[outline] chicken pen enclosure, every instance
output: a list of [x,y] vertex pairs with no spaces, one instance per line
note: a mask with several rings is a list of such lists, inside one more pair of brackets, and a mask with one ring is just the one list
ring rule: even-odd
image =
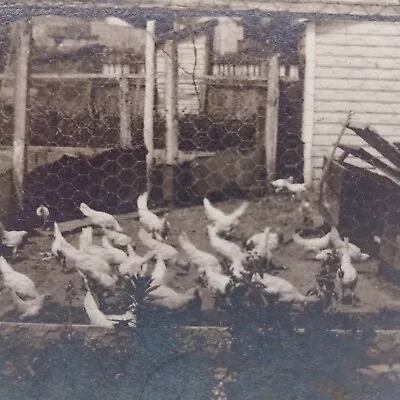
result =
[[[364,245],[351,260],[358,275],[354,296],[338,298],[327,288],[342,272],[337,255],[322,261],[307,246],[315,239],[332,241],[333,232],[315,206],[312,193],[303,182],[310,165],[312,141],[303,134],[317,119],[310,121],[309,72],[299,60],[305,25],[297,15],[267,14],[192,15],[179,11],[160,16],[159,11],[117,6],[113,9],[98,7],[94,18],[90,7],[82,9],[73,2],[73,17],[65,17],[62,6],[51,9],[58,17],[45,17],[40,9],[31,9],[33,16],[8,24],[1,46],[3,56],[0,92],[0,152],[2,191],[0,195],[0,275],[3,286],[11,285],[5,276],[16,271],[33,281],[36,298],[16,298],[14,291],[0,290],[0,398],[52,399],[62,397],[107,399],[115,396],[115,387],[124,397],[147,398],[376,398],[377,394],[395,397],[400,361],[398,353],[399,287],[379,276],[376,254]],[[367,201],[348,180],[344,190],[358,212]],[[22,242],[14,247],[4,243],[6,231],[28,231]],[[339,253],[348,250],[342,239],[352,216],[338,224]],[[85,255],[92,251],[103,255],[94,259],[101,274],[85,268]],[[113,225],[97,230],[94,213],[105,212]],[[143,213],[146,208],[162,228],[148,229]],[[195,262],[200,253],[213,264],[215,274]],[[281,48],[274,35],[283,31],[287,28]],[[258,239],[263,252],[270,244],[274,249],[258,257]],[[350,235],[352,250],[360,242]],[[247,277],[242,264],[254,268]],[[332,280],[326,271],[335,266]],[[332,133],[326,125],[320,135]],[[309,40],[307,36],[305,53],[309,56]],[[352,233],[359,237],[361,223]],[[317,137],[318,146],[324,147],[323,139]],[[288,44],[296,50],[284,53]]]
[[[248,66],[242,66],[242,75],[197,75],[191,83],[189,71],[183,77],[177,72],[182,65],[175,55],[177,44],[174,40],[154,39],[154,22],[147,23],[145,60],[134,58],[134,69],[125,68],[124,64],[105,65],[104,49],[90,50],[88,61],[95,69],[104,64],[102,72],[78,72],[83,52],[47,56],[31,41],[29,27],[22,21],[12,24],[8,37],[9,46],[2,77],[1,143],[4,156],[13,151],[13,176],[14,196],[10,198],[21,209],[28,212],[43,203],[48,204],[63,220],[77,216],[70,214],[68,203],[77,205],[79,193],[86,190],[85,177],[90,180],[96,171],[78,168],[75,179],[71,175],[68,180],[56,179],[53,171],[65,164],[65,168],[70,168],[76,156],[76,163],[89,166],[84,158],[97,156],[97,170],[107,170],[117,178],[111,187],[98,176],[94,180],[94,186],[104,185],[96,191],[98,202],[105,211],[119,213],[134,210],[137,194],[146,188],[150,188],[152,200],[157,204],[193,205],[207,195],[217,200],[266,193],[267,182],[275,176],[278,127],[279,81],[278,57],[274,56],[262,64],[262,73],[252,75]],[[112,148],[120,148],[126,160],[131,149],[132,164],[144,162],[148,165],[146,174],[118,163],[109,152]],[[185,89],[201,105],[201,109],[190,111],[182,109],[188,101]],[[248,93],[247,98],[252,99],[252,92],[258,93],[257,102],[238,108],[236,102],[242,102],[241,93]],[[140,189],[134,191],[125,190],[128,183]],[[162,73],[157,68],[161,59],[164,65]],[[48,188],[50,193],[59,192],[53,196],[45,193]],[[213,95],[220,93],[218,103]],[[102,154],[105,165],[99,165]],[[71,189],[77,193],[72,199]],[[44,186],[44,175],[49,175]],[[143,145],[147,155],[140,149]]]

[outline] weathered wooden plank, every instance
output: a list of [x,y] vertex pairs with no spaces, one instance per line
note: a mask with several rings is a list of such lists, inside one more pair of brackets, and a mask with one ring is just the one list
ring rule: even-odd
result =
[[[284,12],[299,13],[303,15],[311,13],[344,16],[342,15],[362,16],[369,17],[373,16],[374,20],[381,18],[395,16],[399,15],[398,3],[394,0],[386,0],[383,5],[382,2],[372,2],[368,0],[343,0],[339,1],[327,0],[316,0],[304,2],[300,2],[296,0],[280,1],[261,0],[257,1],[249,1],[245,2],[237,0],[195,0],[191,1],[183,0],[148,0],[144,1],[134,0],[120,0],[118,2],[105,0],[100,2],[96,1],[95,5],[97,9],[102,7],[112,9],[131,9],[132,7],[149,8],[167,8],[179,11],[201,11],[209,13],[213,11],[220,11],[224,10],[228,11],[247,12],[250,10],[258,10],[265,13],[278,12]],[[14,2],[10,5],[8,1],[2,0],[0,4],[8,13],[14,9],[20,11],[21,7],[28,6],[55,7],[54,1],[46,0],[21,0]],[[93,8],[94,4],[86,1],[67,0],[62,2],[62,8],[87,9]],[[32,11],[29,7],[26,11]]]
[[399,180],[400,178],[400,170],[393,168],[380,159],[375,157],[371,154],[361,147],[355,147],[342,144],[339,144],[339,147],[343,150],[363,160],[378,169],[385,173],[390,177]]
[[[384,69],[384,70],[373,68],[367,68],[360,70],[356,68],[337,67],[333,68],[325,67],[320,67],[316,66],[316,78],[325,78],[348,79],[353,79],[376,80],[381,81],[388,80],[394,80],[398,78],[399,74],[398,70]],[[347,51],[351,51],[350,49]]]
[[18,205],[22,209],[24,176],[26,168],[26,128],[27,106],[28,80],[28,70],[31,34],[26,21],[20,21],[18,24],[18,33],[16,82],[14,112],[14,127],[13,150],[13,182]]
[[268,80],[267,99],[266,112],[265,135],[266,168],[269,181],[275,180],[277,142],[278,124],[279,94],[279,60],[278,55],[275,55],[270,58],[268,69]]
[[316,46],[315,42],[316,38],[316,33],[315,31],[316,25],[313,21],[307,24],[304,39],[305,65],[303,93],[303,107],[302,130],[302,140],[304,144],[304,179],[308,188],[312,185],[313,177],[312,157],[313,153],[313,139],[315,119],[315,86],[316,80],[315,78]]
[[149,20],[146,24],[146,48],[145,55],[146,59],[145,82],[145,93],[144,116],[144,142],[148,152],[146,159],[147,168],[148,190],[150,193],[150,177],[153,158],[153,151],[154,147],[153,140],[153,128],[154,112],[155,90],[156,59],[155,32],[155,21]]
[[352,35],[379,35],[400,36],[400,25],[394,22],[372,21],[359,21],[359,22],[352,20],[348,21],[342,20],[334,20],[332,21],[324,21],[324,23],[317,24],[317,28],[316,29],[318,34],[327,33],[341,34]]
[[336,89],[331,89],[321,89],[316,91],[315,96],[316,101],[321,101],[344,102],[348,101],[359,102],[363,104],[369,102],[378,102],[382,104],[400,104],[400,92],[378,92],[370,93],[361,89],[357,91]]
[[[391,114],[398,115],[398,111],[400,106],[400,103],[389,103],[391,104],[376,102],[371,97],[371,101],[361,101],[361,99],[358,101],[339,101],[321,100],[315,101],[316,121],[320,120],[319,112],[328,112],[335,113],[340,112],[345,113],[350,110],[354,112],[356,116],[363,113],[366,114],[371,114],[368,119],[375,118],[375,114]],[[385,121],[392,121],[390,117]],[[379,120],[384,123],[382,119]]]
[[119,98],[120,118],[120,146],[124,148],[128,148],[132,146],[131,139],[130,123],[131,119],[131,111],[129,103],[128,105],[129,91],[129,86],[127,78],[121,78],[119,82],[120,88]]
[[[338,46],[345,46],[349,45],[356,46],[381,47],[395,47],[399,48],[400,44],[398,40],[399,35],[381,35],[377,33],[373,35],[368,33],[367,26],[366,29],[365,34],[354,34],[338,33],[334,32],[330,33],[323,33],[317,34],[316,41],[317,45],[324,44],[334,44]],[[366,54],[367,58],[370,54]]]
[[382,69],[394,69],[398,68],[400,60],[395,58],[372,57],[366,56],[362,57],[356,56],[358,57],[344,56],[345,55],[333,56],[327,55],[319,57],[316,61],[316,65],[320,67],[341,67],[364,68],[372,68],[374,67]]
[[[356,108],[355,106],[351,107],[354,103],[340,104],[336,103],[329,105],[328,101],[324,103],[318,102],[319,110],[316,110],[314,118],[315,123],[328,123],[342,124],[346,119],[346,115],[349,109],[351,109],[355,112],[352,118],[352,122],[354,125],[359,124],[366,124],[371,126],[390,125],[400,125],[400,114],[397,112],[392,110],[389,112],[381,112],[380,108],[374,110],[372,106],[370,110],[365,110],[360,107]],[[378,107],[380,105],[376,104],[374,105]]]
[[319,56],[334,56],[339,55],[346,56],[347,54],[351,54],[354,56],[365,56],[368,52],[368,57],[378,57],[387,58],[389,57],[400,58],[400,48],[393,46],[386,46],[371,48],[366,45],[364,46],[357,46],[351,45],[350,41],[347,46],[337,46],[333,44],[319,44],[316,48],[316,54]]
[[[349,90],[353,90],[355,91],[362,90],[371,94],[368,95],[373,95],[377,92],[381,93],[386,92],[400,92],[400,80],[387,81],[354,79],[346,79],[324,78],[317,78],[314,86],[318,89],[326,89]],[[392,59],[396,64],[400,63],[400,59]],[[351,61],[351,57],[343,56],[347,60]],[[319,59],[325,59],[325,57],[320,57]]]
[[400,151],[391,143],[387,141],[383,138],[376,132],[369,128],[364,129],[353,126],[348,126],[348,128],[352,130],[366,142],[375,149],[379,152],[397,167],[400,168]]
[[[341,127],[341,123],[323,123],[319,122],[315,124],[314,135],[314,140],[322,140],[320,136],[324,136],[327,138],[327,142],[331,142],[335,134],[340,131]],[[383,137],[387,138],[391,141],[395,141],[400,139],[400,130],[398,124],[384,125],[378,124],[374,124],[373,128],[380,132]],[[343,137],[344,140],[349,140],[348,144],[352,145],[357,144],[363,142],[362,139],[355,135],[352,131],[347,129]]]

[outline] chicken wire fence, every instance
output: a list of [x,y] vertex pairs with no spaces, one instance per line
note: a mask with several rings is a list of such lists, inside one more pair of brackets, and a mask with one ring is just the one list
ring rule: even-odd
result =
[[[270,188],[270,181],[283,178],[317,187],[326,160],[340,135],[340,144],[365,144],[349,128],[342,132],[349,111],[353,111],[351,123],[373,124],[381,136],[392,142],[397,138],[397,100],[396,64],[397,44],[392,39],[399,34],[396,23],[346,20],[331,18],[322,22],[302,19],[290,14],[271,18],[244,14],[240,17],[179,17],[165,26],[158,25],[154,41],[154,95],[150,102],[153,157],[150,176],[146,170],[146,105],[146,27],[127,26],[99,20],[61,17],[32,19],[26,106],[26,142],[23,208],[32,210],[42,203],[54,208],[60,220],[78,216],[77,205],[83,201],[107,212],[122,213],[135,210],[137,194],[150,187],[153,204],[162,204],[166,197],[176,205],[191,205],[199,203],[203,197],[220,200],[266,194]],[[383,233],[388,213],[397,215],[387,197],[393,191],[383,183],[367,177],[357,168],[359,160],[351,154],[346,161],[341,194],[333,187],[328,187],[329,200],[343,205],[339,223],[363,237],[366,232],[370,239]],[[1,143],[4,154],[9,153],[14,143],[16,70],[18,38],[11,28],[3,30],[3,70],[1,112]],[[168,89],[170,55],[166,48],[168,40],[176,45],[176,89]],[[168,144],[171,127],[177,129],[173,161],[168,160]],[[275,56],[279,58],[275,74],[271,76],[271,61]],[[370,203],[377,204],[375,218],[369,214]],[[174,103],[175,113],[171,113],[168,95]],[[325,208],[332,212],[332,205],[325,201]],[[270,84],[276,78],[277,86]]]

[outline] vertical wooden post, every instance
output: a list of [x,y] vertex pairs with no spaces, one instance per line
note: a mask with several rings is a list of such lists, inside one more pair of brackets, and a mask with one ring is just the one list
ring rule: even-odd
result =
[[304,144],[304,182],[309,189],[313,186],[313,147],[312,147],[314,127],[314,108],[316,55],[316,27],[315,22],[308,22],[305,33],[305,40],[304,44],[305,58],[304,81],[303,86],[303,106],[302,129],[302,140]]
[[269,59],[268,73],[267,96],[265,131],[265,145],[266,165],[268,181],[271,181],[275,179],[276,165],[277,138],[278,130],[279,90],[279,59],[277,54]]
[[144,120],[144,142],[148,152],[146,157],[147,171],[147,189],[149,193],[151,189],[151,172],[153,161],[153,152],[154,148],[153,139],[154,102],[155,86],[156,57],[155,38],[155,20],[151,20],[146,22],[146,39],[145,62],[145,87]]
[[123,148],[130,148],[132,144],[131,141],[131,132],[130,127],[131,115],[129,103],[129,83],[127,78],[121,78],[119,81],[120,91],[119,100],[120,122],[120,146]]
[[20,21],[18,24],[18,37],[16,68],[15,93],[14,116],[13,162],[13,181],[16,198],[18,205],[22,210],[23,202],[23,191],[24,175],[26,168],[26,128],[27,106],[28,78],[28,69],[30,46],[30,40],[31,36],[28,26],[30,24],[25,21]]
[[165,101],[166,123],[166,162],[164,180],[164,200],[168,203],[173,203],[174,199],[174,174],[178,153],[178,132],[179,128],[177,112],[178,104],[178,59],[177,46],[176,42],[172,40],[168,40],[165,45],[165,62],[166,68],[165,72],[166,76],[165,83]]

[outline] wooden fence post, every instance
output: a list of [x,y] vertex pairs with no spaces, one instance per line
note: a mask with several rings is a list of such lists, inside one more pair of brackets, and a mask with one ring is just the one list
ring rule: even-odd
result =
[[276,167],[277,140],[278,128],[279,95],[280,94],[279,81],[279,58],[276,53],[269,61],[268,70],[267,97],[265,131],[265,148],[266,162],[267,176],[269,182],[275,179]]
[[13,181],[16,198],[18,205],[22,210],[23,204],[23,190],[24,176],[26,169],[26,129],[27,107],[28,77],[28,68],[31,36],[27,21],[18,21],[18,37],[16,68],[15,91],[14,116],[13,160]]
[[146,157],[147,171],[147,190],[150,194],[151,188],[151,172],[153,161],[153,152],[154,148],[153,139],[154,104],[156,65],[155,29],[155,20],[151,20],[146,22],[146,39],[145,62],[145,87],[144,120],[144,142],[148,153]]
[[165,139],[166,147],[166,164],[164,172],[164,200],[168,203],[174,203],[174,174],[178,153],[178,131],[179,129],[177,111],[178,84],[178,61],[177,46],[176,42],[172,40],[168,40],[165,44],[165,63],[166,67],[165,72],[166,76],[165,83],[165,101],[166,123],[166,135]]
[[124,148],[128,148],[132,147],[131,139],[131,131],[130,127],[131,117],[130,107],[128,102],[129,100],[129,83],[127,78],[122,78],[119,80],[120,92],[119,99],[120,121],[120,146]]

